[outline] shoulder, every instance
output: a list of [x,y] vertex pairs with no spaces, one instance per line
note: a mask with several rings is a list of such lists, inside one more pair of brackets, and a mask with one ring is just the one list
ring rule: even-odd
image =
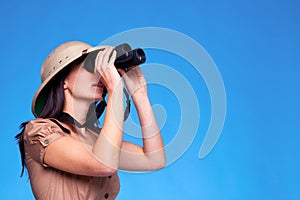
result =
[[24,136],[41,135],[48,135],[54,133],[62,133],[60,134],[70,133],[69,129],[65,128],[59,121],[53,118],[36,118],[36,119],[29,121],[24,125]]

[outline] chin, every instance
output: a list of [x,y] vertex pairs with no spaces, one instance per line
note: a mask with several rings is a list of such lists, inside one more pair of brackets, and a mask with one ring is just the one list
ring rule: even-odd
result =
[[103,100],[102,93],[100,94],[102,95],[98,94],[100,95],[97,94],[94,98],[95,101],[98,101]]
[[94,98],[96,101],[101,100],[102,100],[103,90],[101,89],[100,91],[99,89],[95,91],[94,94]]

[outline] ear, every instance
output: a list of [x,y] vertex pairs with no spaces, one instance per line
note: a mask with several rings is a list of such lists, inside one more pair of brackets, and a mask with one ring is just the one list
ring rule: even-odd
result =
[[64,81],[64,85],[63,86],[64,90],[67,90],[69,87],[69,83],[70,85],[68,78],[66,77]]
[[64,85],[63,86],[64,90],[67,90],[68,88],[67,84],[64,80]]

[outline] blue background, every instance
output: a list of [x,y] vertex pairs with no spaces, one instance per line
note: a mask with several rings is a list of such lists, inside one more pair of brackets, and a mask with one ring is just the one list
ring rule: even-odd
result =
[[[55,46],[69,40],[80,40],[95,45],[117,33],[134,28],[153,26],[172,29],[188,35],[204,47],[218,67],[225,85],[227,98],[227,114],[224,128],[218,143],[210,154],[203,159],[199,159],[198,155],[210,117],[210,106],[209,95],[202,80],[192,82],[201,100],[201,125],[193,143],[178,160],[160,171],[149,173],[134,173],[120,172],[121,190],[118,199],[266,199],[300,199],[300,157],[299,153],[300,135],[300,99],[299,68],[300,2],[295,0],[264,0],[194,1],[190,0],[180,1],[87,1],[12,1],[1,1],[0,16],[1,34],[1,130],[0,146],[1,150],[1,180],[0,195],[1,199],[33,199],[27,174],[21,180],[19,176],[21,168],[18,149],[13,138],[18,131],[18,126],[22,122],[33,118],[31,111],[31,98],[40,84],[39,73],[40,67],[44,59]],[[179,111],[175,96],[166,92],[167,98],[151,97],[153,101],[164,106],[168,115],[167,122],[162,132],[166,141],[171,140],[178,127],[178,118],[170,113]],[[171,65],[168,55],[156,53],[156,58],[150,56],[150,61]],[[185,74],[187,79],[193,74]]]

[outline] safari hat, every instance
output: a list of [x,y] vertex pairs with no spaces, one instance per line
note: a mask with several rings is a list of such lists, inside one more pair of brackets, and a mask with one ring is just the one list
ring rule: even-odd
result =
[[41,85],[36,92],[33,98],[32,103],[32,112],[35,117],[39,117],[45,105],[48,95],[48,91],[44,88],[47,88],[47,84],[60,72],[67,67],[71,63],[82,56],[99,49],[104,47],[99,46],[93,47],[86,43],[78,41],[71,41],[62,44],[55,48],[48,56],[45,60],[42,65],[41,72]]

